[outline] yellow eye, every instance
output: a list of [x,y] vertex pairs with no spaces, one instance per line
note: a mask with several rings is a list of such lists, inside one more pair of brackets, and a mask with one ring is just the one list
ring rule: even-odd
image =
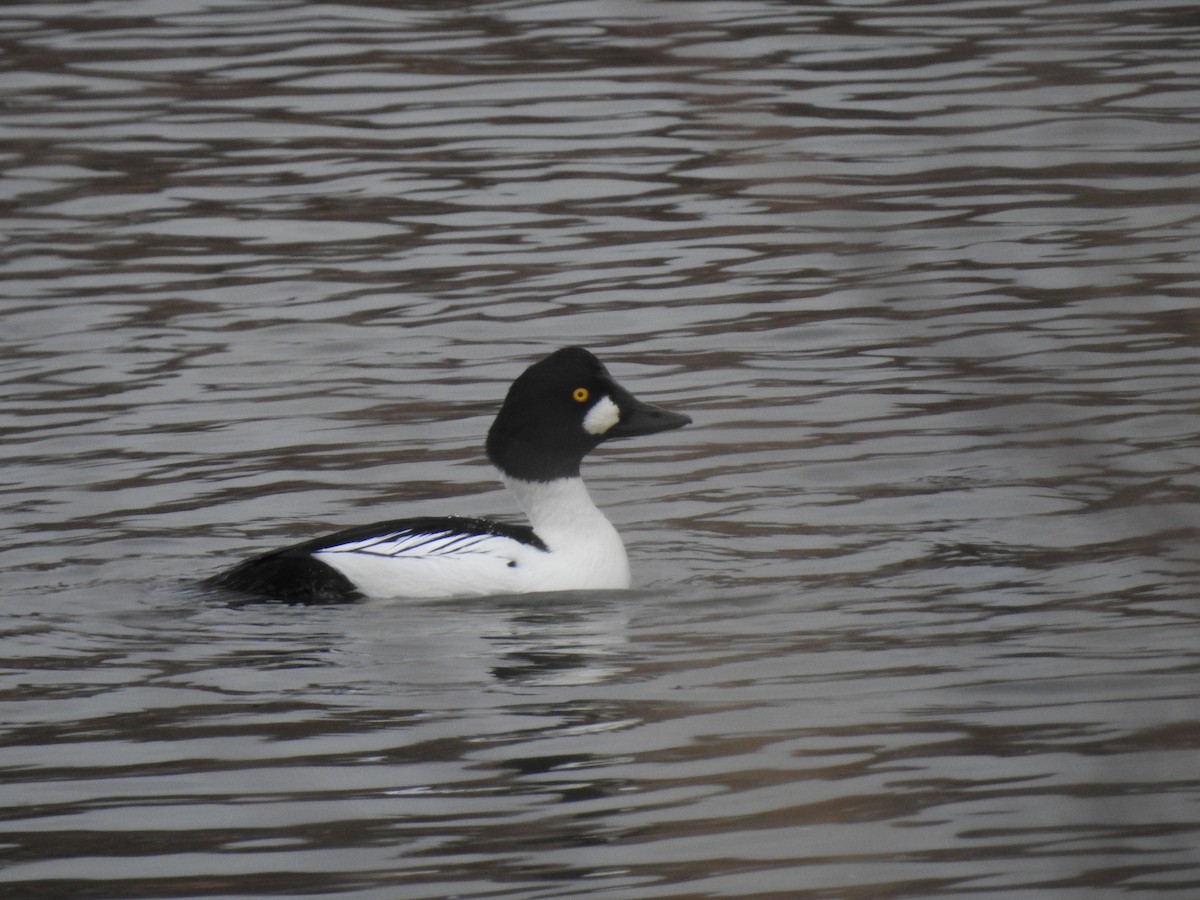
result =
[[574,390],[572,396],[576,402],[583,403],[589,399],[590,394],[587,388],[579,387]]

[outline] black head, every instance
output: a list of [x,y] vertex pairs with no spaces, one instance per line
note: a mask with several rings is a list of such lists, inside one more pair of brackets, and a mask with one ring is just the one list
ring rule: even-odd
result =
[[689,417],[641,402],[616,382],[596,357],[583,348],[570,347],[557,351],[529,368],[513,383],[487,437],[487,453],[490,460],[506,475],[528,481],[549,481],[557,478],[578,476],[582,458],[603,441],[614,438],[644,435],[681,427],[691,421]]

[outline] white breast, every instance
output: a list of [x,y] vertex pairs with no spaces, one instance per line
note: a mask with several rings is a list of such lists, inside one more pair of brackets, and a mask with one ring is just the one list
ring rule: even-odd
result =
[[622,589],[630,587],[631,577],[624,545],[617,531],[592,501],[581,478],[558,479],[550,482],[528,482],[505,477],[505,484],[516,496],[539,537],[550,550],[536,567],[531,565],[526,573],[530,585],[526,590]]

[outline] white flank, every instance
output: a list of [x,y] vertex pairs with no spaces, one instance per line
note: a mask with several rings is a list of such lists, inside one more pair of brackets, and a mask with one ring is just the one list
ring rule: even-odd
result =
[[581,478],[565,478],[546,483],[503,479],[518,500],[548,552],[501,535],[421,534],[386,534],[321,550],[313,555],[348,577],[364,594],[374,597],[440,597],[571,590],[624,589],[630,586],[630,571],[623,544],[614,527],[593,503]]

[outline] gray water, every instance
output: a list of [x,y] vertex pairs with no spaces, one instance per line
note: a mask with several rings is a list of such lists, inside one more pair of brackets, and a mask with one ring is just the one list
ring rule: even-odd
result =
[[[1200,301],[1200,15],[1195,4],[1132,0],[908,3],[648,0],[297,3],[265,0],[7,3],[0,12],[2,547],[0,891],[6,898],[988,898],[1200,897],[1200,559]],[[586,344],[638,395],[691,414],[693,427],[601,449],[584,473],[628,543],[637,585],[627,592],[303,608],[229,603],[188,586],[247,554],[335,528],[403,515],[515,513],[482,457],[480,441],[509,381],[531,361],[562,344]]]

